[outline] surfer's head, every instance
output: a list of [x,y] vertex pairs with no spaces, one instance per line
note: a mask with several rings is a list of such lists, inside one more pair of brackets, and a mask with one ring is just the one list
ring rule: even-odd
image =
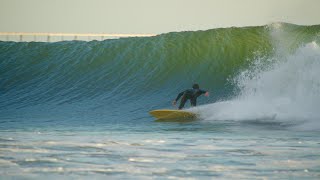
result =
[[199,85],[197,84],[193,84],[192,88],[195,89],[199,89]]

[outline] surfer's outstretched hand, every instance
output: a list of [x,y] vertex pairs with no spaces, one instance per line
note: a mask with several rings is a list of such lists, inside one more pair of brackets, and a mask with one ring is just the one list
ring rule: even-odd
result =
[[209,92],[207,91],[205,94],[205,96],[209,97],[207,96],[209,96]]
[[176,101],[174,100],[172,103],[173,107],[174,106],[176,105]]

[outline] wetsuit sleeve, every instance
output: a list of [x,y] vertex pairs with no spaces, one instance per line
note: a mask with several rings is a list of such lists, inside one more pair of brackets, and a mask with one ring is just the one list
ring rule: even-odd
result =
[[200,90],[201,95],[202,94],[204,94],[208,91],[202,90]]
[[185,91],[181,92],[180,92],[176,98],[175,101],[178,101],[182,95],[183,95]]

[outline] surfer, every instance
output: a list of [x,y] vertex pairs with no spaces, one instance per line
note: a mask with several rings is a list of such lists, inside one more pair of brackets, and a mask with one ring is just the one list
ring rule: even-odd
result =
[[177,97],[173,102],[172,104],[175,106],[177,101],[179,100],[181,96],[182,96],[179,107],[178,108],[179,110],[183,108],[187,100],[190,100],[191,106],[196,106],[197,102],[197,99],[200,95],[205,94],[205,96],[209,96],[209,92],[200,89],[198,84],[193,84],[192,89],[188,89],[184,91],[179,93]]

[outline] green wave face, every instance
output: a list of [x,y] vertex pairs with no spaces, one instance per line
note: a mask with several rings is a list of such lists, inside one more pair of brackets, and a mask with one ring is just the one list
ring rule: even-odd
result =
[[138,103],[143,107],[164,107],[182,90],[190,87],[195,82],[199,83],[201,88],[208,90],[213,93],[209,101],[213,101],[238,96],[243,88],[239,83],[239,74],[248,70],[256,60],[263,61],[265,68],[278,61],[275,57],[286,56],[293,53],[302,46],[310,42],[319,43],[320,26],[300,26],[282,23],[278,23],[265,26],[236,28],[225,28],[192,32],[174,32],[153,37],[135,38],[125,38],[114,40],[84,42],[78,41],[70,41],[51,43],[29,42],[31,43],[0,42],[0,107],[5,110],[19,108],[23,108],[40,105],[49,105],[56,108],[62,105],[73,105],[86,104],[86,107],[109,106],[116,108],[126,104]]

